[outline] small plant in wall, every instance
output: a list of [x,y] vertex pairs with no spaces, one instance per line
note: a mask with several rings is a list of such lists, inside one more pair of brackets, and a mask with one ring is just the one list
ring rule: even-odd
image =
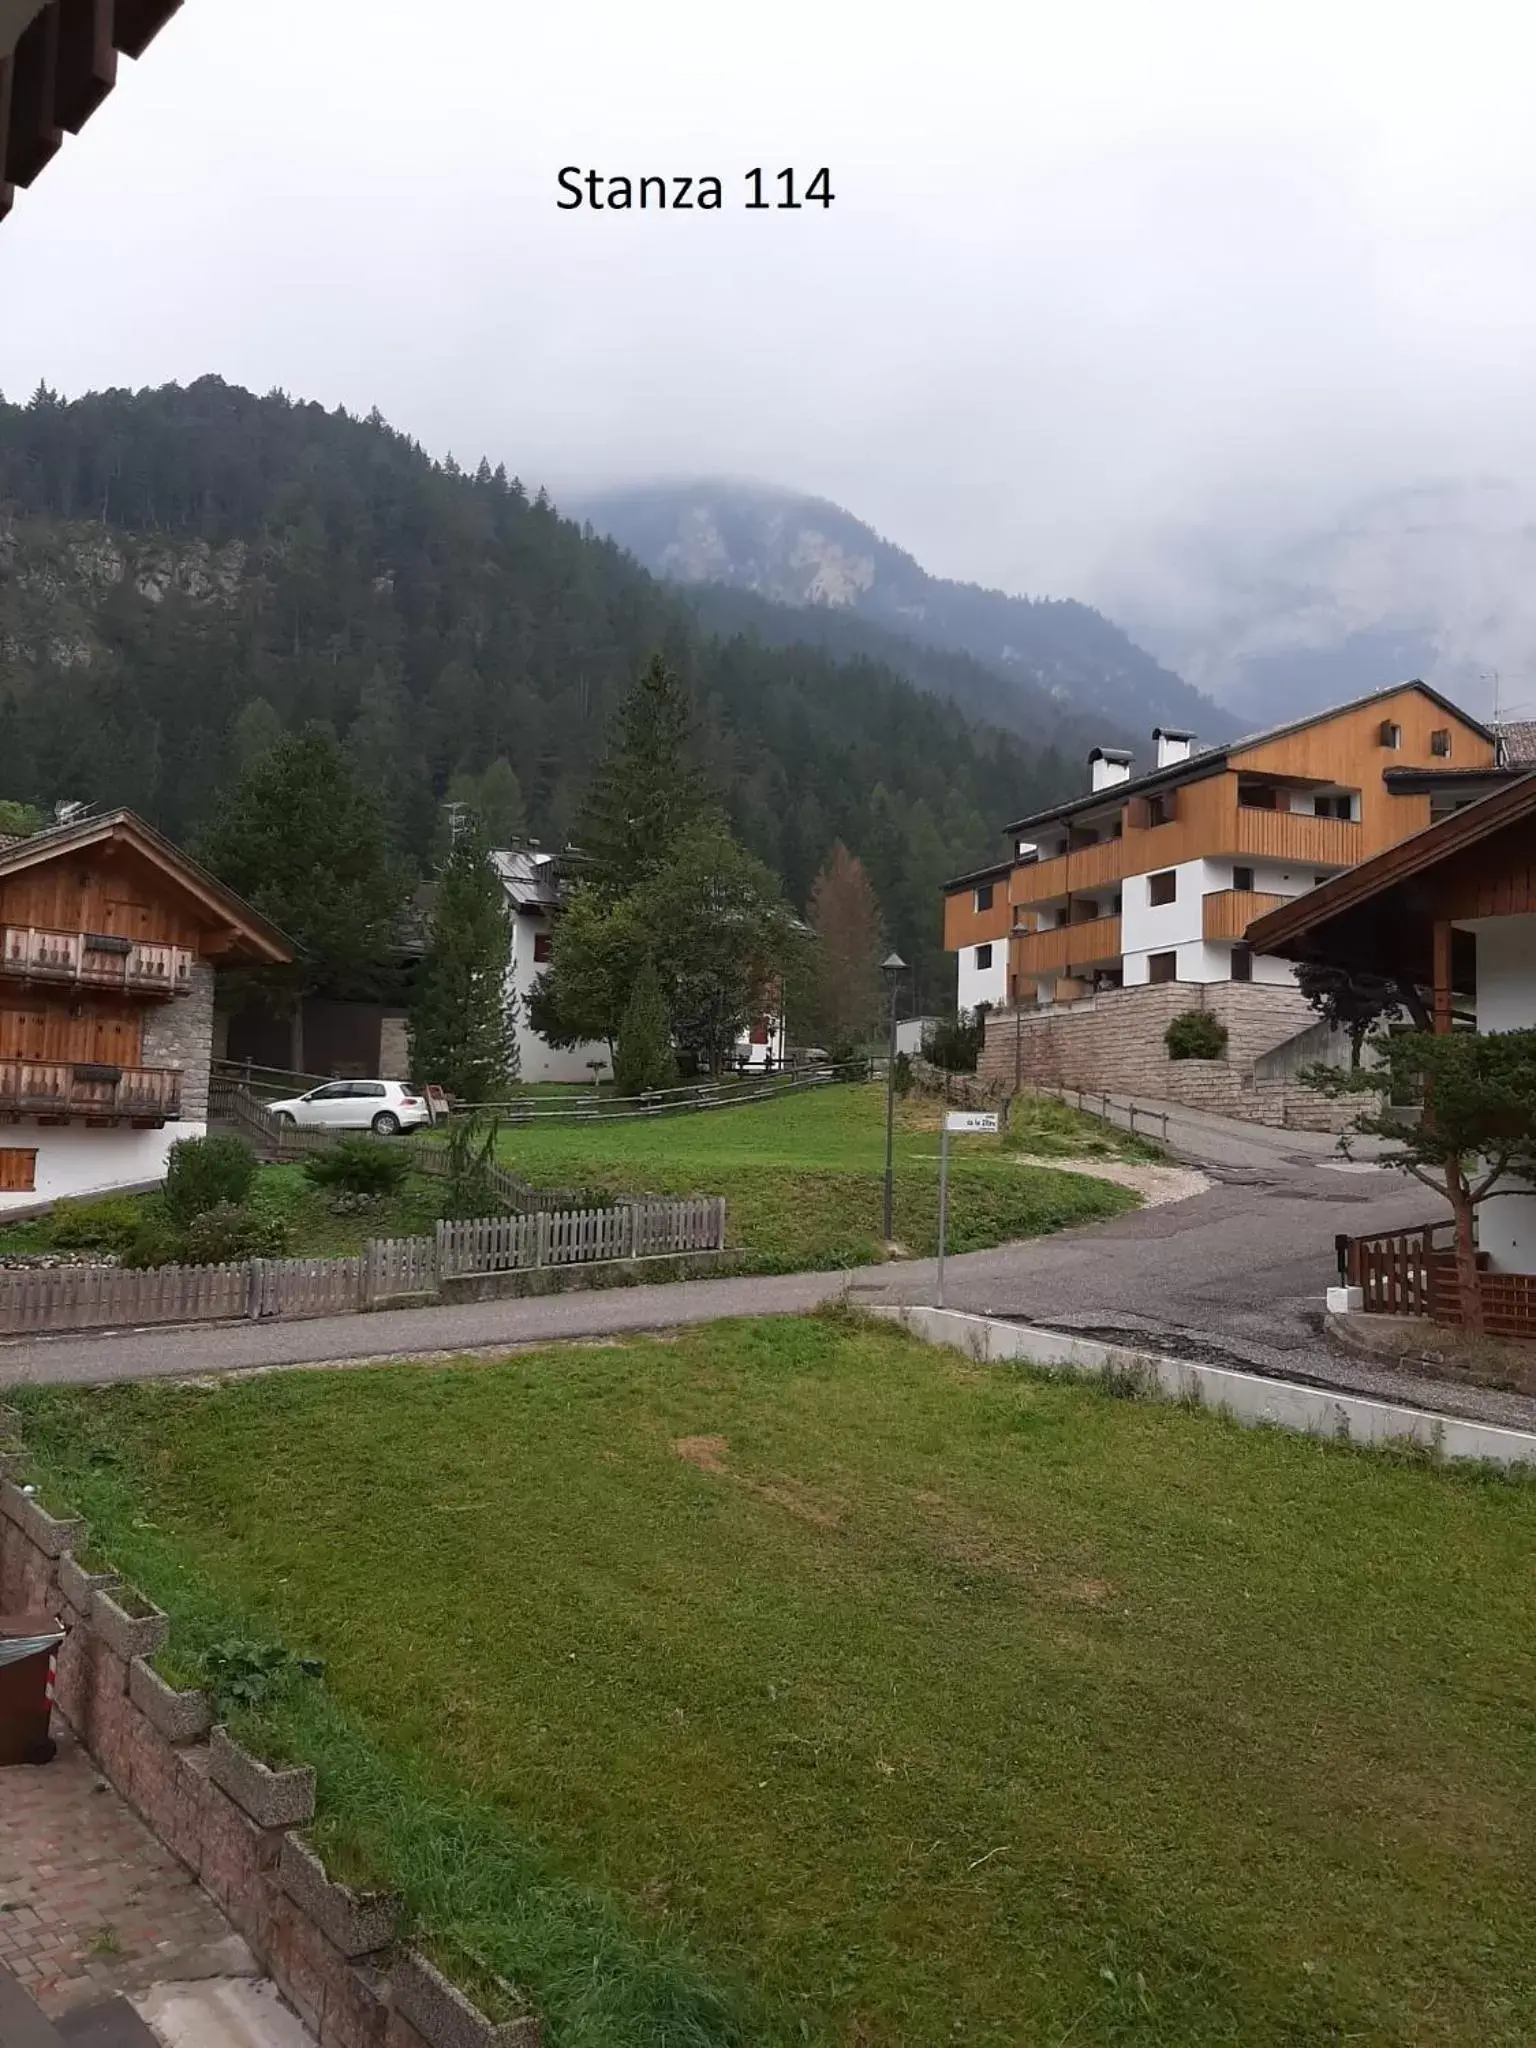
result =
[[234,1639],[212,1645],[202,1653],[201,1676],[220,1713],[258,1710],[289,1690],[298,1680],[321,1678],[324,1668],[319,1660],[299,1657],[280,1644]]
[[1225,1057],[1228,1044],[1228,1030],[1222,1023],[1208,1012],[1190,1009],[1173,1018],[1165,1031],[1165,1044],[1171,1060],[1218,1060]]

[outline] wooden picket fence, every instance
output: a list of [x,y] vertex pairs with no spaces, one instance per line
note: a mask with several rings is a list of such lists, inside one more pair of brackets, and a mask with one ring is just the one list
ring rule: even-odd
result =
[[[1452,1224],[1443,1221],[1414,1228],[1346,1239],[1343,1277],[1362,1290],[1364,1312],[1431,1319],[1447,1326],[1461,1323],[1461,1309]],[[1488,1334],[1528,1339],[1536,1337],[1536,1275],[1490,1271],[1488,1255],[1479,1250],[1477,1260],[1484,1326]]]
[[214,1266],[170,1266],[140,1271],[103,1265],[0,1271],[0,1335],[11,1336],[84,1329],[352,1313],[385,1305],[401,1296],[437,1296],[443,1280],[467,1275],[720,1251],[725,1248],[726,1208],[722,1198],[635,1201],[609,1208],[548,1212],[439,1223],[435,1237],[370,1240],[362,1254],[346,1258],[257,1259]]
[[607,1208],[438,1223],[436,1236],[437,1270],[443,1276],[723,1250],[725,1243],[725,1204],[723,1198],[695,1198],[684,1200],[643,1200]]

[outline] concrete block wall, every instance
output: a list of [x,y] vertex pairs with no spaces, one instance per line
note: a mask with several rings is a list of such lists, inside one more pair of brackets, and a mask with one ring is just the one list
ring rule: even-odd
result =
[[208,962],[200,961],[194,965],[190,993],[150,1006],[145,1017],[142,1042],[144,1066],[178,1068],[182,1073],[182,1121],[202,1125],[207,1121],[214,1024],[214,970]]
[[[541,2024],[531,2010],[493,2024],[418,1954],[393,1943],[398,1902],[356,1893],[327,1879],[312,1853],[285,1851],[291,1829],[314,1816],[314,1773],[306,1768],[270,1770],[218,1729],[203,1740],[210,1714],[202,1695],[173,1693],[132,1653],[139,1633],[145,1655],[165,1638],[166,1618],[115,1610],[101,1574],[85,1574],[72,1555],[85,1533],[81,1525],[53,1520],[11,1479],[0,1480],[0,1611],[48,1612],[68,1631],[58,1659],[54,1707],[106,1778],[205,1889],[324,2048],[539,2048]],[[0,1439],[15,1429],[0,1415]]]
[[[1150,1097],[1262,1124],[1322,1131],[1343,1129],[1357,1105],[1329,1101],[1290,1077],[1260,1081],[1254,1074],[1254,1062],[1318,1020],[1297,989],[1238,983],[1196,984],[1178,982],[1107,990],[1080,1005],[1047,1010],[1008,1010],[991,1013],[978,1073],[983,1081],[1002,1087],[1041,1085]],[[1191,1009],[1207,1011],[1225,1025],[1229,1034],[1226,1058],[1218,1061],[1170,1060],[1163,1037],[1173,1018]]]

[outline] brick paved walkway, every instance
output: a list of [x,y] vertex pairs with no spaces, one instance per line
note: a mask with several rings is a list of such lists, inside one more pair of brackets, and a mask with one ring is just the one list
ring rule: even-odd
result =
[[250,1953],[197,1883],[103,1782],[73,1743],[64,1739],[55,1762],[43,1768],[0,1768],[0,1959],[49,2015],[159,1983],[255,1973]]

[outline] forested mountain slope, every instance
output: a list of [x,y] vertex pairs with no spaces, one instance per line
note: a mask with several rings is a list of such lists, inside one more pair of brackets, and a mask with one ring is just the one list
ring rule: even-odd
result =
[[192,832],[256,733],[317,718],[330,722],[386,801],[402,850],[423,863],[448,781],[504,757],[517,772],[530,832],[557,840],[572,828],[612,704],[657,647],[685,674],[701,712],[701,753],[743,839],[779,871],[796,905],[839,837],[868,861],[896,940],[938,992],[938,885],[946,873],[992,854],[1001,822],[1076,786],[1078,764],[966,719],[883,665],[742,633],[710,634],[680,596],[497,470],[438,464],[375,415],[366,420],[207,379],[186,388],[98,393],[67,404],[43,390],[25,408],[0,403],[0,797],[130,804],[178,839]]

